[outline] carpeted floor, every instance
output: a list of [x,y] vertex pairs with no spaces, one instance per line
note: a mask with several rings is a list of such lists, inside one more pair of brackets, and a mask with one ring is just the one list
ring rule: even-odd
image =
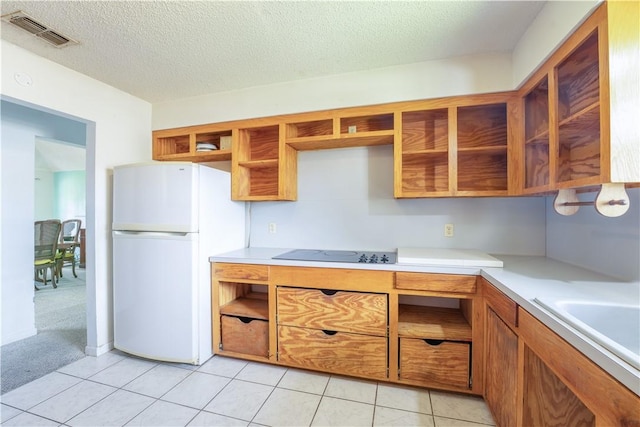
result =
[[39,286],[41,290],[35,292],[35,311],[37,335],[18,341],[0,347],[1,385],[1,395],[34,380],[85,356],[84,352],[86,344],[86,311],[85,270],[77,268],[78,278],[74,278],[70,268],[65,268],[57,288],[53,289],[50,284],[45,287]]

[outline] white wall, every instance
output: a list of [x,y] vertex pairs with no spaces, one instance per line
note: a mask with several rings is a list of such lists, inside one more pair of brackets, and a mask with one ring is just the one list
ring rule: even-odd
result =
[[[149,160],[151,156],[151,105],[146,102],[86,76],[61,66],[2,40],[2,95],[16,100],[59,112],[87,123],[87,271],[87,306],[88,354],[100,354],[109,350],[112,342],[111,232],[111,187],[112,167],[118,164]],[[13,79],[16,72],[26,73],[32,77],[33,83],[30,87],[22,87]],[[31,248],[25,255],[30,261],[15,274],[32,279]],[[3,226],[7,214],[6,210],[17,217],[22,214],[18,205],[6,207],[3,192]],[[32,228],[33,211],[30,216],[23,216],[21,226]],[[2,250],[2,274],[11,264],[6,263],[6,251]],[[3,332],[9,326],[5,323],[11,321],[3,310]],[[30,300],[21,302],[22,307],[34,303]],[[6,163],[6,153],[1,157]],[[28,198],[33,199],[33,189]],[[3,276],[2,288],[6,284]],[[3,291],[3,305],[5,296]]]
[[[630,198],[630,207],[625,215],[615,218],[609,218],[598,214],[594,207],[586,206],[580,207],[577,213],[571,216],[563,216],[556,213],[553,208],[553,198],[548,198],[547,205],[547,256],[592,270],[599,271],[605,274],[625,280],[640,282],[640,187],[627,190]],[[579,194],[580,201],[594,201],[596,193]]]
[[535,20],[527,29],[515,48],[512,55],[513,73],[513,88],[519,87],[527,78],[573,31],[603,0],[584,0],[582,1],[548,1],[538,15]]
[[2,123],[1,140],[2,161],[0,171],[2,198],[1,245],[2,249],[0,298],[1,302],[1,341],[2,345],[36,334],[33,298],[34,291],[33,282],[33,240],[34,192],[34,167],[35,151],[33,130],[15,123]]
[[[545,241],[544,198],[475,198],[409,199],[397,200],[393,198],[393,155],[391,146],[300,152],[298,158],[298,200],[294,202],[261,202],[251,204],[251,246],[266,246],[270,247],[369,250],[394,250],[398,247],[433,247],[477,249],[496,254],[544,255]],[[443,237],[445,223],[454,223],[454,238]],[[276,222],[276,234],[269,234],[268,225]]]
[[276,115],[382,103],[478,93],[496,92],[512,89],[510,57],[504,53],[461,57],[371,70],[250,88],[234,91],[206,95],[153,105],[153,129],[161,129],[218,122],[240,119],[264,117]]

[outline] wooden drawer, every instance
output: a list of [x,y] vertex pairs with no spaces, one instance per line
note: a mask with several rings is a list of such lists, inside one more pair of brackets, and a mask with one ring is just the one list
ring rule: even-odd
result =
[[468,389],[469,385],[470,353],[470,343],[443,341],[437,341],[409,338],[399,338],[400,363],[399,379],[416,381],[431,385],[453,386]]
[[280,286],[295,287],[302,287],[314,289],[320,289],[349,290],[353,291],[386,293],[392,289],[395,273],[391,271],[348,269],[297,267],[271,266],[270,277],[272,282]]
[[285,326],[278,326],[278,361],[284,364],[341,374],[381,379],[387,379],[387,338],[379,337],[341,332],[336,332]]
[[267,357],[269,352],[268,321],[256,319],[221,315],[221,342],[223,351],[227,351],[258,356]]
[[214,263],[214,274],[216,279],[221,280],[226,279],[260,281],[268,281],[269,277],[269,266],[263,265],[241,264],[219,263]]
[[402,272],[397,272],[395,286],[398,289],[417,290],[438,292],[459,293],[470,293],[472,294],[476,292],[476,276],[444,274],[418,273]]
[[386,336],[387,326],[387,295],[379,294],[326,290],[278,287],[277,292],[277,314],[278,324],[283,325],[347,332]]

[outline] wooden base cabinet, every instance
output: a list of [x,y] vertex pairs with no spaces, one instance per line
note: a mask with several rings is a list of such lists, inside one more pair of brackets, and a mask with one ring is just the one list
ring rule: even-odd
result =
[[525,310],[482,278],[486,312],[485,355],[485,385],[484,396],[498,426],[564,426],[640,426],[640,398]]
[[275,352],[270,351],[272,338],[268,289],[269,267],[260,265],[216,263],[212,265],[212,320],[213,350],[214,354],[237,356],[260,361],[268,361],[275,358]]
[[525,346],[524,351],[524,390],[523,419],[522,424],[526,426],[550,426],[563,427],[580,426],[587,427],[596,425],[594,415],[584,404],[553,372],[535,353]]
[[485,385],[484,396],[498,426],[515,426],[517,417],[517,382],[518,360],[518,337],[507,325],[491,308],[487,306],[487,314],[485,335],[486,339],[485,368]]
[[[215,354],[344,375],[478,395],[482,395],[482,319],[480,299],[475,275],[408,273],[374,270],[250,265],[246,264],[214,263],[212,268],[213,340]],[[305,134],[306,128],[301,126],[296,130]],[[354,120],[359,130],[365,125]]]

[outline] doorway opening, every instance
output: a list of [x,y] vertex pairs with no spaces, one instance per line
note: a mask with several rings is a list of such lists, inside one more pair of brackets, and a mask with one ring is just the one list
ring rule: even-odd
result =
[[[35,290],[32,246],[21,248],[8,258],[6,248],[16,239],[33,241],[33,221],[43,219],[81,219],[84,231],[92,234],[94,217],[90,217],[87,201],[94,194],[88,185],[87,175],[93,173],[93,149],[86,150],[95,140],[95,128],[88,122],[36,106],[12,102],[2,97],[3,155],[10,155],[15,165],[3,172],[3,182],[10,176],[14,183],[9,190],[3,185],[2,204],[11,207],[3,209],[2,246],[2,297],[15,302],[15,311],[3,310],[2,321],[7,324],[22,311],[23,315],[15,325],[21,332],[22,339],[3,339],[1,350],[2,364],[2,394],[49,373],[85,356],[88,338],[87,319],[95,315],[95,301],[87,301],[96,292],[87,292],[87,287],[95,286],[95,278],[87,277],[86,263],[92,262],[77,250],[76,278],[70,267],[64,267],[57,286],[38,284],[39,291]],[[15,203],[15,199],[29,194],[33,204]],[[23,332],[31,330],[33,335]],[[15,174],[18,169],[20,177]]]

